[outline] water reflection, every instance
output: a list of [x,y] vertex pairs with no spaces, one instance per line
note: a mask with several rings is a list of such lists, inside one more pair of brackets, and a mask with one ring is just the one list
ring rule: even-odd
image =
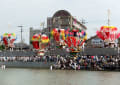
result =
[[102,72],[96,71],[79,71],[69,70],[71,71],[67,70],[55,70],[51,71],[49,70],[33,69],[9,69],[11,68],[3,70],[0,69],[0,85],[119,85],[120,83],[119,79],[120,77],[120,73],[118,72],[106,72],[100,71]]

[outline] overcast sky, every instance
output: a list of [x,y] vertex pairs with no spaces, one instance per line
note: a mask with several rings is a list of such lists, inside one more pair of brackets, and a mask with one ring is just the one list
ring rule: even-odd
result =
[[115,26],[119,28],[120,28],[120,23],[119,25],[120,20],[119,15],[120,17],[120,0],[0,0],[0,35],[1,35],[7,32],[12,33],[12,32],[16,33],[18,37],[17,42],[21,41],[20,40],[20,28],[16,27],[23,24],[24,28],[23,36],[26,43],[29,43],[29,28],[32,27],[39,29],[41,28],[40,25],[41,22],[46,22],[47,17],[51,17],[56,11],[61,10],[65,10],[69,11],[72,15],[73,16],[74,16],[79,20],[84,19],[89,23],[84,24],[87,26],[88,37],[95,35],[97,29],[98,29],[103,25],[107,25],[107,11],[109,8],[111,12],[110,17],[111,21],[111,25]]

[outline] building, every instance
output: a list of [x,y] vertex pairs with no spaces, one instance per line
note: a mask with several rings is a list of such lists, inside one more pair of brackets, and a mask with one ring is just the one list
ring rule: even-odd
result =
[[87,48],[100,48],[104,47],[104,41],[100,39],[97,35],[96,35],[92,37],[87,40],[85,46]]
[[118,38],[118,45],[120,48],[120,38]]
[[56,12],[55,13],[52,17],[48,17],[47,20],[47,27],[49,30],[49,31],[54,28],[63,28],[61,29],[70,28],[77,28],[82,30],[86,30],[87,29],[86,26],[85,26],[70,14],[68,11],[64,10],[59,10]]
[[116,40],[113,42],[106,42],[98,37],[97,35],[96,35],[92,37],[86,41],[86,47],[89,48],[101,48],[106,47],[109,48],[107,47],[113,48],[119,46],[120,42],[120,39]]

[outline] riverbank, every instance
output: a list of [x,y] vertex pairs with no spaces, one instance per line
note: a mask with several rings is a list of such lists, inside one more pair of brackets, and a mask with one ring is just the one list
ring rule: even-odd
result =
[[0,57],[0,66],[4,65],[8,68],[31,68],[50,69],[50,67],[51,65],[53,69],[70,70],[88,70],[93,71],[91,70],[96,71],[117,71],[115,70],[119,71],[120,69],[120,57],[118,56],[79,56],[81,55],[73,57],[67,56],[41,56],[43,57],[39,56],[36,56],[32,57],[28,56],[24,56],[18,57],[19,56],[11,57]]
[[[52,66],[56,63],[54,62],[0,62],[0,66],[5,65],[7,69],[8,68],[21,68],[19,69],[23,68],[27,68],[38,69],[50,69],[50,66]],[[102,70],[94,69],[90,67],[85,68],[87,67],[85,67],[80,68],[82,69],[77,69],[75,70],[77,71],[118,71],[116,72],[120,71],[120,69],[117,68],[112,70],[113,69],[106,69]],[[57,69],[53,67],[53,70],[74,70],[76,69],[72,69]]]
[[15,61],[17,62],[0,62],[0,66],[3,65],[5,65],[7,69],[8,68],[36,68],[45,69],[49,69],[52,64],[53,66],[54,62],[19,62]]

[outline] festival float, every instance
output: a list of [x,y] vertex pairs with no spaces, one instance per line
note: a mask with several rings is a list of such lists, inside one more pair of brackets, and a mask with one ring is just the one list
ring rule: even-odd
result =
[[39,56],[43,56],[45,52],[45,48],[47,47],[49,43],[49,39],[47,35],[43,34],[35,34],[34,36],[33,34],[32,40],[32,44],[34,49],[37,50]]
[[4,44],[6,49],[8,48],[12,48],[12,50],[15,46],[14,47],[14,42],[17,38],[15,33],[4,33],[1,40],[2,40]]
[[103,26],[100,28],[101,29],[96,32],[98,37],[104,41],[105,43],[105,47],[107,42],[107,47],[108,47],[115,44],[115,40],[119,38],[120,36],[120,32],[117,30],[119,29],[113,26]]
[[53,38],[56,42],[57,46],[55,47],[59,48],[66,49],[66,51],[70,53],[71,55],[75,55],[81,51],[82,49],[82,47],[87,38],[87,34],[84,30],[78,29],[72,29],[68,28],[66,29],[62,29],[54,28],[51,32],[51,34]]
[[65,29],[61,29],[55,28],[51,31],[51,37],[55,40],[56,44],[56,47],[59,48],[64,48],[65,46],[64,39],[65,41]]

